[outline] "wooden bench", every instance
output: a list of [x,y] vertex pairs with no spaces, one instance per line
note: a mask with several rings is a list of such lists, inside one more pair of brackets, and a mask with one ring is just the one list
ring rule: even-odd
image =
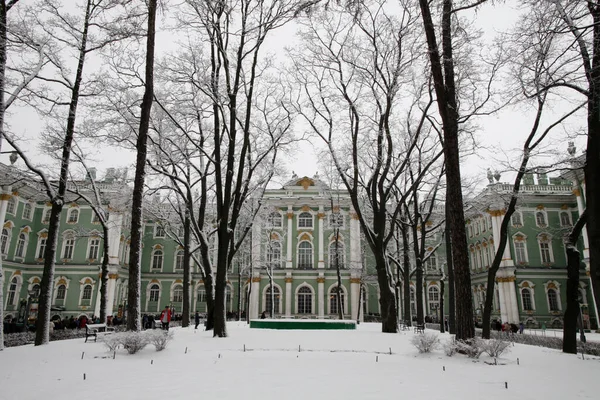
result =
[[416,324],[414,328],[414,332],[417,333],[424,333],[425,327],[425,325],[423,324]]
[[403,320],[402,319],[399,323],[399,326],[401,330],[405,331],[410,329],[410,327],[407,321]]
[[89,337],[94,337],[94,341],[96,342],[98,333],[101,333],[106,334],[114,332],[114,328],[112,327],[108,327],[105,323],[102,323],[98,324],[87,324],[85,328],[86,330],[86,334],[85,332],[86,337],[85,341],[86,343]]

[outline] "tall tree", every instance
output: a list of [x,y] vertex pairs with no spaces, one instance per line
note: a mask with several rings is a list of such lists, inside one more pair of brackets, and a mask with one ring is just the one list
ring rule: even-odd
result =
[[143,222],[143,197],[146,172],[147,146],[151,112],[154,94],[154,63],[156,22],[157,0],[147,0],[147,12],[148,20],[147,24],[144,91],[142,102],[136,146],[136,166],[132,202],[131,237],[128,289],[127,316],[127,329],[137,331],[141,329],[140,323],[141,307],[140,301],[141,283],[141,253]]

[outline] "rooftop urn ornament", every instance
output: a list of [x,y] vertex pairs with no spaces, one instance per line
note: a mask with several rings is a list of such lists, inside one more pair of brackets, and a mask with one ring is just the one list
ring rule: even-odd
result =
[[494,174],[494,179],[495,177],[496,182],[500,182],[499,181],[501,177],[501,175],[497,169]]
[[292,179],[296,179],[297,177],[296,173],[293,171],[292,172]]
[[490,184],[491,184],[495,183],[493,181],[493,175],[490,169],[491,168],[487,168],[487,178]]
[[569,141],[567,151],[569,155],[573,157],[574,156],[576,152],[576,148],[573,141]]
[[18,153],[16,151],[12,151],[9,157],[9,162],[10,160],[11,165],[14,165],[18,158]]

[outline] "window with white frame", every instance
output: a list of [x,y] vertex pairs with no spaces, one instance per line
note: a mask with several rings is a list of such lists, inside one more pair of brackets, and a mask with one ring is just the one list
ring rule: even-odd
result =
[[66,259],[69,260],[73,258],[74,252],[75,239],[73,235],[72,234],[68,234],[63,237],[63,244],[62,259]]
[[344,216],[339,212],[333,212],[329,214],[329,224],[330,228],[343,228],[344,226]]
[[7,255],[9,247],[10,243],[10,236],[11,231],[7,228],[2,228],[2,233],[0,239],[0,248],[1,254]]
[[31,220],[32,211],[32,207],[30,203],[25,203],[23,208],[22,217],[24,219]]
[[339,265],[339,268],[344,268],[344,263],[345,259],[344,255],[345,251],[343,242],[334,240],[329,247],[329,264],[330,268],[337,268]]
[[522,288],[521,291],[522,306],[524,311],[531,311],[534,309],[533,306],[533,302],[532,293],[530,289],[528,288]]
[[154,284],[150,286],[149,301],[152,302],[157,302],[159,301],[159,297],[160,291],[159,285],[155,284]]
[[437,269],[437,258],[435,252],[432,252],[426,260],[425,263],[426,270],[433,271]]
[[7,207],[6,212],[9,214],[15,214],[16,206],[16,200],[13,198],[12,198],[7,201]]
[[66,285],[62,284],[57,287],[56,296],[56,300],[65,300],[66,296]]
[[483,246],[481,250],[483,254],[483,258],[484,262],[483,266],[487,268],[490,264],[489,255],[488,249],[487,251],[488,244],[485,240],[482,245]]
[[[333,286],[330,291],[329,298],[329,313],[338,315],[339,311],[339,306],[344,313],[345,294],[342,288],[338,288],[337,286]],[[338,302],[338,291],[339,289],[340,300],[342,301]]]
[[230,286],[226,286],[226,301],[225,305],[226,307],[226,311],[232,311],[232,290]]
[[307,241],[301,241],[298,247],[298,268],[308,269],[313,268],[313,248],[311,243]]
[[266,259],[267,265],[271,268],[281,268],[281,243],[276,240],[270,240],[266,246]]
[[267,218],[267,225],[270,227],[278,228],[282,227],[282,223],[283,219],[281,214],[278,212],[271,212]]
[[542,234],[538,236],[538,240],[540,252],[540,256],[542,264],[549,264],[553,262],[553,255],[551,243],[552,243],[550,236],[546,234]]
[[162,250],[160,249],[155,249],[152,255],[152,269],[155,270],[161,270],[163,266],[163,259],[164,255]]
[[15,257],[19,258],[23,258],[26,252],[27,236],[23,231],[19,235],[15,251]]
[[97,213],[93,210],[92,211],[92,223],[94,224],[98,224],[100,223],[100,219]]
[[511,217],[511,221],[512,225],[516,227],[520,227],[523,225],[522,220],[522,216],[520,212],[515,211]]
[[197,297],[196,310],[204,312],[206,312],[206,292],[204,288],[204,286],[199,286],[197,290]]
[[34,297],[39,297],[39,296],[41,292],[41,286],[39,284],[35,284],[32,286],[32,290],[34,293]]
[[18,283],[18,279],[15,277],[13,277],[10,284],[8,292],[7,301],[7,306],[12,306],[16,304],[16,300],[17,296],[16,295]]
[[493,242],[489,241],[491,242],[488,242],[487,250],[488,250],[490,262],[490,266],[492,264],[495,257],[495,248]]
[[551,311],[560,311],[560,306],[559,297],[556,289],[551,288],[547,290],[548,303],[550,312]]
[[546,214],[542,211],[537,211],[535,214],[536,219],[536,223],[538,227],[546,227],[547,225],[546,218]]
[[88,284],[84,285],[82,293],[82,301],[87,301],[87,302],[91,301],[92,295],[92,285]]
[[470,257],[471,265],[471,269],[474,270],[476,269],[476,262],[474,246],[472,244],[469,249],[470,251]]
[[439,290],[437,286],[430,286],[428,290],[428,294],[429,306],[430,310],[437,310],[439,307]]
[[570,215],[568,212],[564,211],[563,211],[561,212],[560,213],[560,222],[562,227],[568,227],[572,226]]
[[174,287],[173,292],[173,302],[183,302],[183,287],[180,285],[178,285]]
[[523,265],[528,263],[527,246],[527,238],[523,235],[514,235],[513,238],[513,244],[515,256],[515,263],[518,265]]
[[412,316],[416,316],[417,312],[416,307],[416,298],[415,289],[412,285],[410,288],[410,304],[411,314]]
[[298,227],[301,228],[312,228],[313,226],[313,217],[311,213],[307,212],[304,212],[298,215]]
[[273,304],[273,314],[280,314],[280,291],[277,286],[273,286],[273,296],[271,296],[271,288],[269,284],[265,293],[265,310],[270,313],[271,308],[271,304]]
[[89,239],[88,246],[88,259],[98,259],[99,254],[100,242],[100,238],[94,237],[93,237]]
[[184,262],[184,250],[179,250],[176,252],[175,265],[175,270],[183,270]]
[[52,209],[46,209],[44,212],[43,216],[42,223],[47,224],[49,223],[51,216]]
[[79,210],[75,208],[72,208],[69,213],[67,222],[73,224],[78,222],[79,214]]
[[304,286],[299,288],[298,292],[297,301],[297,306],[298,314],[312,314],[312,290],[308,287]]
[[164,238],[166,235],[165,229],[160,225],[158,223],[155,227],[154,237],[157,238]]

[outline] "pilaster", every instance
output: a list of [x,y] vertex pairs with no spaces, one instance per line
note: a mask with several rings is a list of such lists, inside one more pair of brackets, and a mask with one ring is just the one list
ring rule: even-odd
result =
[[324,288],[325,278],[321,272],[320,275],[317,279],[318,289],[317,297],[318,303],[318,317],[320,318],[324,318],[325,313],[324,294]]

